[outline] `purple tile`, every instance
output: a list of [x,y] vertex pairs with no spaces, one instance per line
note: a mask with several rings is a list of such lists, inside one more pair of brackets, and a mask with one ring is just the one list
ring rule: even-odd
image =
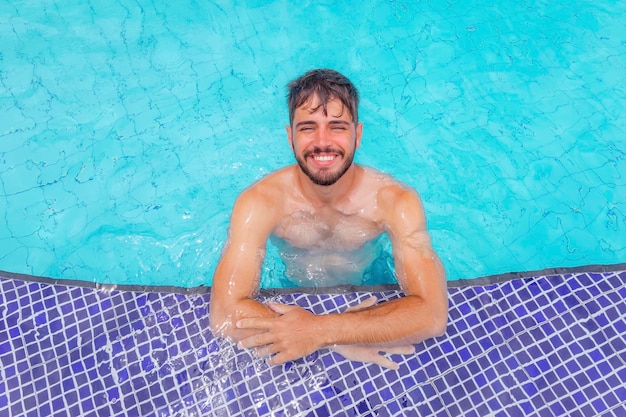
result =
[[598,416],[607,410],[607,406],[603,399],[599,398],[593,401],[592,400],[592,405]]
[[[65,404],[62,398],[58,397],[52,400],[52,408],[60,414],[61,411],[65,410]],[[14,415],[18,415],[20,414],[16,414]]]
[[[507,315],[501,311],[514,311],[518,303],[525,302],[523,295],[528,297],[550,294],[551,285],[562,285],[564,279],[551,277],[546,279],[514,281],[502,286],[493,285],[485,289],[469,290],[465,293],[460,290],[451,291],[451,299],[460,300],[459,310],[455,312],[455,303],[451,304],[451,320],[449,328],[449,338],[438,343],[424,343],[418,362],[417,358],[406,360],[408,374],[405,383],[399,385],[409,390],[417,390],[418,384],[432,377],[434,381],[447,381],[438,387],[439,393],[434,394],[443,405],[435,414],[446,413],[453,398],[463,397],[469,402],[475,403],[474,409],[491,413],[490,401],[495,401],[491,407],[500,407],[504,400],[515,397],[516,390],[541,398],[539,391],[546,398],[546,393],[540,390],[548,389],[549,384],[553,384],[558,375],[564,375],[563,384],[569,387],[570,382],[578,386],[576,379],[568,377],[568,373],[579,373],[586,357],[596,363],[597,375],[624,365],[618,360],[614,363],[608,360],[602,360],[603,356],[617,358],[608,343],[621,340],[614,326],[616,320],[624,320],[611,313],[602,315],[602,335],[588,336],[589,327],[581,327],[579,313],[574,314],[569,311],[558,312],[559,300],[563,307],[571,308],[566,303],[557,299],[553,307],[544,308],[537,299],[528,301],[527,310],[533,312],[522,321],[514,315],[509,321],[503,320]],[[167,349],[181,353],[195,351],[195,355],[185,355],[181,364],[187,371],[182,391],[193,385],[196,378],[205,378],[216,373],[211,362],[222,349],[206,332],[206,342],[198,345],[196,335],[200,334],[199,325],[206,329],[206,308],[202,313],[202,317],[197,317],[194,310],[199,306],[205,308],[208,297],[198,297],[188,301],[182,296],[160,298],[155,294],[133,294],[134,298],[129,298],[128,293],[110,294],[110,300],[114,300],[118,316],[122,318],[122,303],[127,317],[124,323],[118,323],[119,318],[112,318],[114,326],[108,330],[109,334],[108,340],[115,341],[114,334],[122,337],[117,344],[113,343],[115,352],[109,360],[117,361],[124,357],[130,364],[114,377],[123,380],[127,372],[129,378],[138,372],[144,373],[150,387],[142,388],[149,391],[154,409],[164,409],[166,397],[160,394],[162,386],[169,390],[167,403],[177,404],[169,410],[181,409],[183,400],[193,404],[194,399],[181,393],[181,389],[171,390],[179,385],[167,381],[156,372],[157,366],[152,362],[151,373],[145,370],[146,358],[159,358],[159,352],[164,353],[161,364],[168,360]],[[368,390],[373,390],[372,404],[378,404],[383,395],[394,395],[399,398],[403,388],[397,388],[390,378],[383,379],[390,385],[380,387],[373,382],[379,373],[367,372],[364,366],[350,367],[344,362],[339,362],[341,368],[335,368],[336,355],[328,354],[309,358],[302,364],[316,361],[331,369],[342,369],[336,374],[333,384],[327,384],[320,392],[325,393],[317,402],[325,398],[332,402],[334,398],[341,398],[340,404],[353,404],[353,408],[363,401],[363,391],[347,388],[369,380]],[[155,311],[175,299],[178,305],[170,311],[169,323],[173,329],[178,329],[174,337],[169,337],[154,346],[150,341],[161,340],[164,334],[160,327],[153,328],[157,333],[145,332],[143,325],[146,312]],[[538,366],[536,378],[544,380],[543,388],[527,383],[522,387],[510,386],[510,373],[522,363],[527,365],[549,353],[548,365],[556,368],[542,369]],[[97,352],[105,346],[96,347],[96,353],[83,342],[82,346],[69,352],[73,362],[66,361],[68,367],[80,373],[74,377],[77,385],[85,382],[84,367],[77,367],[76,362],[87,364],[91,354],[102,360],[106,358],[97,356]],[[333,300],[332,306],[346,304],[343,296],[319,297],[308,295],[302,298],[290,297],[298,303],[309,306],[322,305],[324,301]],[[280,407],[292,396],[291,391],[283,392],[271,385],[266,385],[263,390],[264,394],[275,393],[282,400],[267,404],[271,407]],[[100,321],[104,316],[90,317],[87,328],[79,322],[78,327],[81,332],[89,332],[87,339],[82,335],[83,340],[91,340],[90,346],[98,343],[92,335],[99,334],[91,323]],[[533,402],[527,401],[522,404],[512,404],[503,410],[522,410],[531,415],[533,409],[540,415],[549,410],[538,405],[536,409],[528,408],[535,406]],[[527,327],[536,323],[549,323],[540,333],[531,333],[537,338],[538,344],[534,340],[515,335],[528,335]],[[249,400],[250,396],[243,395],[247,400],[241,400],[242,393],[238,388],[237,393],[239,400],[228,405],[226,409],[237,411],[231,407],[251,405],[257,402]],[[273,374],[261,370],[262,376],[257,379],[261,384],[272,384]],[[472,292],[484,295],[485,299],[497,303],[498,308],[479,305],[485,300],[475,298]],[[437,407],[427,395],[424,400],[424,409],[433,410]],[[160,374],[171,372],[171,367],[158,365]],[[476,380],[484,386],[481,392],[476,391],[475,375],[481,375]],[[140,331],[133,337],[123,337],[131,332],[131,328]],[[559,290],[564,294],[571,294],[573,286]],[[242,372],[229,373],[230,381],[238,375],[241,379]],[[553,291],[551,296],[543,296],[547,300],[554,300],[558,293]],[[522,373],[519,378],[515,373],[517,381],[527,380],[526,373]],[[623,341],[616,344],[617,351],[624,351]],[[104,392],[94,382],[93,392]],[[596,314],[594,324],[599,327],[601,318]],[[150,299],[148,310],[140,311],[142,302],[147,306]],[[509,379],[505,385],[499,383],[507,374]],[[450,368],[454,371],[443,374],[439,370]],[[393,403],[400,409],[405,407],[399,401]],[[123,384],[122,389],[128,392],[130,384]],[[583,288],[578,290],[593,294],[591,289]],[[596,307],[592,306],[583,311],[588,314]],[[297,368],[284,367],[285,372],[291,372]],[[610,295],[597,300],[614,300]],[[88,394],[79,389],[80,399]],[[344,375],[352,375],[357,378],[346,380]],[[55,316],[48,314],[47,319],[52,322]],[[623,379],[611,385],[618,386],[623,383]],[[310,399],[318,395],[309,393],[306,397]],[[259,371],[247,365],[254,374]],[[594,392],[589,401],[599,396]],[[334,386],[338,388],[337,393],[330,388]],[[475,392],[479,396],[473,396],[468,392]],[[504,394],[496,394],[505,388]],[[538,352],[533,353],[532,348],[537,348]],[[506,397],[509,388],[511,397]],[[109,412],[116,409],[106,407]],[[469,308],[471,303],[476,312]],[[483,341],[483,346],[475,341]],[[593,352],[586,356],[585,351]],[[489,351],[486,357],[480,356]],[[131,304],[135,310],[128,309]],[[578,338],[574,341],[574,332]],[[432,372],[423,372],[432,368]],[[523,294],[519,289],[525,289]],[[614,395],[611,400],[618,397]],[[561,403],[555,398],[556,403]]]

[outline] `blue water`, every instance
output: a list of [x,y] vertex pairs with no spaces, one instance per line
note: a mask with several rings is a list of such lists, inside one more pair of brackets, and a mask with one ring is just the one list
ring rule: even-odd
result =
[[[434,244],[452,280],[547,268],[626,262],[626,3],[615,1],[557,3],[544,1],[384,2],[313,2],[295,6],[286,1],[246,2],[246,8],[225,2],[76,1],[0,1],[0,243],[0,270],[105,283],[208,286],[225,238],[229,212],[236,195],[253,181],[293,161],[286,138],[285,84],[308,69],[329,66],[348,75],[360,89],[365,133],[356,161],[389,172],[417,189],[422,194]],[[281,267],[272,249],[263,273],[267,286],[280,279]]]

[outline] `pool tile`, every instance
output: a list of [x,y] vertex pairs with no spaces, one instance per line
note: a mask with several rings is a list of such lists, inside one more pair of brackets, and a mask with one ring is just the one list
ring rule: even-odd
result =
[[[181,294],[136,293],[121,291],[102,293],[96,290],[0,279],[6,314],[0,322],[10,340],[0,345],[7,395],[0,394],[0,411],[27,415],[34,399],[44,408],[54,412],[115,413],[125,410],[147,415],[158,410],[170,414],[192,410],[233,415],[254,410],[265,415],[278,409],[344,410],[349,416],[375,409],[397,416],[410,409],[441,416],[459,412],[461,404],[467,415],[522,413],[538,415],[582,415],[626,408],[626,371],[621,357],[626,351],[624,339],[626,302],[614,296],[624,290],[626,273],[607,273],[527,278],[483,287],[450,288],[450,320],[446,336],[419,344],[415,357],[393,355],[402,364],[399,372],[383,370],[376,366],[347,362],[328,350],[281,367],[270,367],[227,343],[213,339],[207,327],[206,309],[211,295],[194,296],[192,300]],[[340,310],[355,302],[351,296],[300,294],[282,294],[280,300],[320,310]],[[377,294],[382,300],[398,296],[394,291]],[[30,304],[17,307],[21,297],[27,297]]]

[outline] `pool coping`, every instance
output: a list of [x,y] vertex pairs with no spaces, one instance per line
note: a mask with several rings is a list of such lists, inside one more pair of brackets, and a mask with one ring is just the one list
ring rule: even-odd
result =
[[[0,270],[0,278],[5,278],[52,285],[60,285],[92,288],[104,291],[111,291],[116,290],[134,292],[153,292],[191,294],[205,294],[211,292],[211,286],[184,287],[178,286],[156,286],[133,284],[103,284],[95,282],[70,279],[61,279],[17,273]],[[562,267],[546,268],[541,270],[517,272],[510,272],[468,279],[462,279],[447,281],[448,287],[482,286],[500,283],[516,279],[577,273],[598,273],[626,271],[626,263],[617,263],[604,265],[589,265],[570,267]],[[324,294],[358,292],[374,292],[393,291],[401,289],[398,284],[382,284],[368,286],[346,285],[327,287],[268,288],[260,288],[260,295],[267,296],[296,293],[315,294]]]

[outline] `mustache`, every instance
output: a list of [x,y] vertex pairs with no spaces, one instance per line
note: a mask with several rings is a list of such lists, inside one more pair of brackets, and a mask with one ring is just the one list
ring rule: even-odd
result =
[[318,155],[324,153],[334,153],[338,154],[342,157],[344,156],[344,152],[340,149],[329,147],[322,148],[317,146],[312,149],[310,149],[304,152],[303,156],[306,158],[312,155]]

